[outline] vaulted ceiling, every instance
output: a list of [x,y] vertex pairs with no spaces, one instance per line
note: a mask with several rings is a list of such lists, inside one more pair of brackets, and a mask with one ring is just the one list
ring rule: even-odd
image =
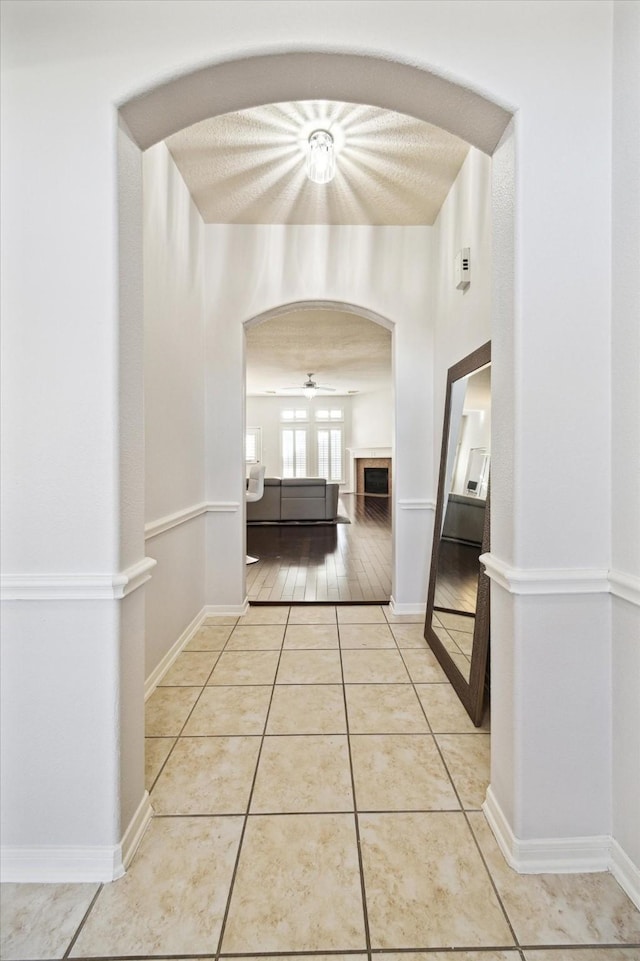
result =
[[[432,225],[467,155],[470,145],[440,128],[398,113],[364,105],[322,101],[272,104],[210,118],[174,134],[165,141],[205,223],[246,224]],[[247,333],[247,393],[266,394],[300,383],[313,371],[315,380],[334,386],[339,393],[371,391],[391,383],[391,333],[369,320],[337,310],[293,311],[252,328]],[[311,182],[304,173],[308,136],[318,128],[330,131],[336,144],[337,172],[332,182],[322,185]]]

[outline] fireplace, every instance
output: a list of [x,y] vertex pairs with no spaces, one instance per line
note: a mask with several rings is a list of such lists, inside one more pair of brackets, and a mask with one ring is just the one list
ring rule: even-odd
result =
[[379,457],[357,457],[354,462],[355,494],[365,494],[373,496],[390,496],[392,491],[392,463],[391,458]]
[[364,467],[364,494],[379,494],[386,495],[389,493],[388,486],[388,476],[389,472],[387,467]]

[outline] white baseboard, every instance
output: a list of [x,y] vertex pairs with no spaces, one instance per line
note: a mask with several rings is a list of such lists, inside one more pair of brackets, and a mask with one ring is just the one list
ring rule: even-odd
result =
[[209,605],[204,608],[205,617],[218,616],[234,616],[238,617],[247,613],[249,609],[249,601],[245,597],[244,603],[237,605]]
[[143,798],[120,844],[112,846],[73,846],[3,847],[0,851],[0,880],[4,882],[25,883],[61,883],[110,882],[122,876],[135,853],[153,813],[148,794],[145,790]]
[[392,595],[389,602],[390,612],[395,615],[417,615],[426,616],[426,603],[407,603],[401,604],[396,602]]
[[640,870],[631,861],[615,840],[610,835],[581,837],[520,840],[514,834],[490,786],[482,809],[501,851],[510,867],[521,874],[531,874],[590,873],[610,871],[635,905],[640,908]]
[[206,618],[207,614],[207,609],[203,608],[186,628],[145,681],[145,688],[144,697],[146,701],[154,691],[162,678],[170,668],[188,642],[191,640]]
[[640,867],[634,864],[623,850],[615,839],[612,839],[611,846],[611,863],[610,868],[611,872],[624,891],[640,911]]
[[113,880],[123,875],[129,866],[135,854],[154,813],[150,800],[149,792],[145,790],[142,800],[127,829],[120,844],[121,856],[120,867],[122,871],[114,876]]
[[249,602],[245,599],[244,603],[239,605],[211,605],[203,607],[179,637],[145,681],[145,701],[149,698],[179,655],[208,617],[217,616],[241,616],[247,613],[249,606]]

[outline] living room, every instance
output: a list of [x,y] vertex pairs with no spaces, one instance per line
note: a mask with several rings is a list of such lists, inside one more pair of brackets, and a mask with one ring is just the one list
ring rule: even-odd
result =
[[[262,466],[266,472],[260,499],[247,504],[247,562],[258,567],[247,567],[247,596],[250,603],[357,601],[389,603],[391,588],[393,398],[391,356],[392,332],[362,315],[328,307],[288,312],[246,331],[247,428],[247,471]],[[317,365],[318,372],[306,369]]]

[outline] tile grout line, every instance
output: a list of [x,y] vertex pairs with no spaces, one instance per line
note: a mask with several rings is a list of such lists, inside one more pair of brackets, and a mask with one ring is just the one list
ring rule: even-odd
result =
[[349,722],[349,717],[346,694],[346,688],[342,655],[342,648],[340,642],[340,623],[337,617],[338,646],[342,679],[342,688],[345,717],[346,733],[353,800],[353,812],[361,890],[367,959],[371,961],[372,951],[366,892],[366,888],[361,840],[353,763]]
[[104,887],[104,883],[99,883],[98,887],[87,908],[66,950],[63,955],[63,959],[68,959],[74,947],[97,900],[99,895]]
[[[422,702],[416,689],[415,684],[402,654],[402,650],[398,645],[398,650],[411,680],[412,685],[432,734],[434,744],[444,767],[460,807],[460,811],[463,815],[474,844],[480,856],[483,865],[485,869],[501,910],[514,941],[514,945],[519,949],[519,942],[498,890],[471,825],[467,811],[460,796],[436,736],[432,729]],[[469,736],[477,736],[471,732]]]
[[290,615],[290,609],[289,605],[282,605],[288,607],[281,645],[278,654],[278,658],[271,688],[271,693],[265,717],[261,738],[245,812],[235,861],[228,892],[225,910],[222,920],[215,959],[217,961],[220,957],[236,879],[254,791],[268,724],[271,707],[275,691],[277,676],[284,646],[284,640]]

